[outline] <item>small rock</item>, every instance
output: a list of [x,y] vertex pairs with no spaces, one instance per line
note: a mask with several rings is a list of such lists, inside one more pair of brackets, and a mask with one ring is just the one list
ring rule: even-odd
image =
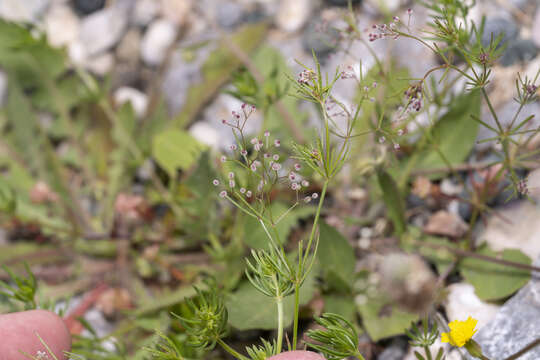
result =
[[103,8],[105,4],[105,0],[74,0],[73,3],[74,3],[74,7],[76,11],[83,15],[87,15],[97,11]]
[[297,1],[282,0],[276,15],[276,24],[281,29],[288,32],[295,32],[304,26],[311,13],[311,8],[312,0],[295,0]]
[[185,21],[191,9],[192,5],[192,0],[161,0],[161,16],[174,23],[178,25],[182,25]]
[[411,193],[421,198],[422,199],[424,199],[430,195],[432,191],[432,184],[429,178],[423,176],[419,176],[414,179],[412,188]]
[[[105,337],[113,331],[114,327],[113,323],[109,322],[104,316],[104,315],[101,311],[94,307],[85,313],[84,318],[91,326],[95,330],[97,337]],[[83,336],[89,337],[93,335],[89,333],[86,329],[80,334]]]
[[466,233],[468,229],[468,225],[461,218],[456,215],[446,211],[440,210],[430,217],[427,224],[424,228],[424,232],[428,234],[437,235],[447,236],[453,238],[457,238],[462,237]]
[[[345,7],[348,6],[349,2],[349,0],[326,0],[326,1],[329,5]],[[356,5],[361,4],[362,2],[362,0],[352,0],[351,2],[353,6]]]
[[446,178],[441,181],[440,186],[440,191],[444,194],[448,196],[455,196],[460,194],[463,190],[463,186],[458,183],[455,182],[448,178]]
[[117,105],[121,105],[127,102],[130,102],[132,107],[136,114],[139,118],[143,117],[146,113],[147,108],[148,104],[148,100],[147,95],[140,91],[136,89],[129,87],[121,87],[116,90],[114,94],[114,98]]
[[500,251],[506,249],[518,249],[533,259],[540,256],[540,241],[537,240],[540,233],[540,208],[527,200],[519,200],[497,209],[497,215],[492,215],[488,220],[485,228],[481,229],[478,238],[480,243],[486,242],[493,251]]
[[117,44],[126,29],[128,23],[127,12],[125,8],[120,6],[112,6],[94,13],[82,20],[79,39],[84,48],[87,55],[92,56],[101,53]]
[[8,84],[8,80],[7,76],[4,72],[0,70],[0,108],[2,107],[6,99],[7,95],[7,91],[8,87],[7,86]]
[[151,24],[143,37],[141,44],[141,56],[144,62],[151,66],[158,66],[164,59],[168,49],[174,41],[177,33],[177,29],[174,23],[166,20],[157,20]]
[[125,35],[119,44],[116,50],[116,54],[119,60],[127,63],[134,64],[138,63],[141,44],[141,35],[138,29],[132,27]]
[[483,46],[487,48],[489,46],[491,39],[495,40],[499,35],[503,34],[502,38],[498,46],[499,47],[508,42],[510,44],[516,40],[519,33],[519,29],[515,22],[509,19],[504,18],[500,17],[494,18],[488,18],[486,21],[481,41]]
[[214,148],[217,149],[219,148],[221,138],[217,130],[209,124],[205,122],[196,122],[189,130],[190,134],[196,139],[201,142]]
[[481,328],[494,318],[500,307],[496,305],[484,302],[477,297],[473,286],[467,283],[454,283],[447,287],[448,293],[445,302],[445,309],[449,321],[458,320],[464,320],[473,314],[474,318],[478,320],[477,329]]
[[218,12],[216,13],[217,21],[221,27],[230,29],[240,24],[242,20],[244,15],[244,11],[243,7],[239,4],[235,2],[231,1],[222,1],[216,10]]
[[50,45],[57,47],[60,47],[68,45],[75,41],[79,35],[80,23],[78,18],[71,9],[71,8],[65,5],[59,5],[53,7],[47,14],[45,20],[45,30],[47,35],[47,39]]
[[96,75],[100,76],[104,76],[111,72],[114,66],[115,60],[115,56],[111,53],[104,53],[88,59],[87,59],[84,65],[87,69]]
[[505,50],[503,55],[499,60],[500,64],[506,67],[513,65],[517,63],[526,63],[530,61],[536,57],[538,53],[538,48],[534,42],[529,39],[517,39],[517,40],[510,42],[508,46]]
[[323,26],[323,22],[320,18],[316,18],[309,22],[303,33],[302,40],[302,44],[305,51],[311,54],[312,50],[313,50],[321,62],[324,62],[325,58],[336,49],[339,38],[339,32],[331,26]]
[[2,0],[0,3],[0,18],[10,21],[19,22],[26,22],[35,23],[43,15],[49,6],[50,0]]
[[165,96],[169,111],[172,114],[176,114],[181,110],[185,103],[188,91],[191,85],[202,81],[201,69],[201,65],[199,61],[187,62],[184,60],[179,52],[175,52],[171,61],[171,64],[167,70],[163,84],[162,91]]
[[122,288],[111,288],[102,293],[99,297],[96,303],[96,308],[102,311],[104,315],[108,318],[112,318],[118,315],[119,312],[129,309],[132,306],[131,297],[128,292],[128,291]]
[[436,280],[435,275],[422,258],[416,255],[412,255],[400,253],[385,254],[378,265],[378,274],[381,280],[381,288],[395,301],[403,307],[409,310],[421,313],[427,309],[433,299]]
[[407,352],[408,343],[406,339],[400,338],[395,338],[389,346],[385,348],[383,352],[378,355],[377,360],[402,360]]
[[540,47],[540,7],[539,7],[536,12],[533,22],[532,33],[532,39],[534,43],[535,43],[537,47]]
[[132,21],[135,25],[143,27],[147,26],[153,20],[157,17],[161,10],[161,5],[160,1],[156,0],[138,0],[134,8],[132,15]]
[[[532,276],[531,281],[502,306],[492,321],[478,331],[473,338],[479,343],[485,356],[492,359],[504,359],[516,353],[537,339],[540,332],[540,292],[540,276]],[[540,346],[537,346],[519,357],[520,360],[536,360],[540,359]],[[534,263],[535,266],[540,266],[540,257]]]

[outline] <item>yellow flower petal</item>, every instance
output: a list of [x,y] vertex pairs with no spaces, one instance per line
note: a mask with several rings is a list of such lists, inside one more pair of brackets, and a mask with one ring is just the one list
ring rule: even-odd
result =
[[454,346],[461,347],[465,345],[472,337],[476,332],[475,327],[477,323],[477,320],[469,316],[467,320],[463,321],[455,320],[449,323],[450,332],[441,334],[441,342],[448,342]]

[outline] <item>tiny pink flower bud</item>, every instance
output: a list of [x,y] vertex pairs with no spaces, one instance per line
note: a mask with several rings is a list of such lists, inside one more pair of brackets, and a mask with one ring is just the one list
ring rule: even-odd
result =
[[241,110],[242,108],[244,110],[246,106],[246,105],[244,102],[241,106]]
[[250,142],[250,143],[254,145],[258,143],[258,139],[256,138],[252,138]]
[[373,82],[372,87],[375,88],[377,87],[378,83],[377,82]]
[[220,183],[218,179],[214,179],[212,182],[214,186],[218,186]]
[[224,119],[221,120],[222,124],[227,124],[227,121]]
[[279,159],[279,155],[278,154],[274,154],[272,157],[274,161],[278,161]]
[[246,156],[247,154],[247,150],[243,149],[242,151],[241,149],[241,155]]
[[270,136],[270,132],[269,131],[265,131],[264,134],[265,137],[269,137]]
[[232,144],[231,146],[230,144],[230,150],[234,151],[237,150],[237,145],[236,144]]
[[303,180],[301,183],[303,187],[307,187],[309,186],[309,182],[307,180]]
[[378,141],[380,142],[378,143],[382,143],[381,144],[385,142],[386,140],[387,139],[383,136],[381,136]]
[[291,185],[292,190],[298,190],[300,187],[298,184],[293,182]]
[[309,203],[312,199],[310,196],[306,196],[304,199],[305,204],[306,203]]
[[225,198],[227,196],[227,192],[223,190],[223,191],[220,192],[219,195],[221,198]]
[[256,170],[257,172],[257,167],[255,163],[253,163],[250,165],[250,169],[255,172]]
[[408,10],[407,8],[407,13],[409,16],[412,15],[413,11],[410,7]]
[[274,142],[275,147],[280,147],[281,143],[280,140],[276,139]]
[[278,163],[273,163],[272,166],[272,170],[277,171],[279,171],[281,169],[281,165]]
[[233,180],[229,180],[229,186],[230,188],[234,188],[235,186],[235,181]]
[[246,189],[242,187],[243,188],[240,188],[239,192],[240,190],[240,193],[244,194],[246,191]]
[[404,130],[402,129],[398,129],[397,134],[398,136],[402,136],[404,134]]
[[290,172],[289,176],[289,180],[294,181],[295,181],[296,177],[296,174],[294,172]]
[[394,143],[393,146],[395,150],[399,150],[400,149],[400,145],[398,143]]
[[314,193],[310,196],[314,199],[317,199],[318,198],[318,194],[317,193]]
[[248,190],[246,193],[246,197],[249,198],[251,198],[252,194],[252,192]]
[[234,179],[235,176],[233,172],[229,172],[228,174],[228,178],[230,179]]
[[398,16],[394,16],[393,19],[394,22],[398,22],[399,21],[399,17]]
[[294,164],[294,168],[296,171],[300,171],[301,167],[301,165],[297,163]]
[[266,153],[262,156],[265,158],[270,158],[270,154]]
[[224,156],[223,155],[220,159],[220,160],[222,163],[226,162],[227,158]]

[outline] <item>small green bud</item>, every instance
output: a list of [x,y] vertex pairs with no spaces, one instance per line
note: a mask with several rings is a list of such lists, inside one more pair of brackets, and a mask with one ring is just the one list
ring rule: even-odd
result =
[[464,346],[471,356],[478,358],[484,358],[480,345],[475,341],[471,339],[466,342],[465,346]]

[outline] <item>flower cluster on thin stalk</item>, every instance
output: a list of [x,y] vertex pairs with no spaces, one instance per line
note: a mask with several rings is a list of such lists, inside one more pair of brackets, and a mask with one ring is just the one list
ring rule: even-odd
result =
[[389,24],[376,24],[372,25],[371,32],[368,33],[368,40],[371,42],[375,41],[379,39],[387,38],[391,38],[397,40],[403,32],[399,30],[402,26],[406,26],[409,31],[410,22],[412,14],[412,9],[407,9],[408,21],[405,25],[398,16],[394,16]]
[[[254,106],[243,104],[240,112],[232,111],[232,120],[222,120],[223,124],[230,127],[237,142],[230,145],[230,156],[222,155],[221,162],[229,169],[226,180],[213,179],[213,184],[220,188],[219,196],[227,199],[244,212],[260,220],[266,217],[265,210],[270,201],[269,196],[273,189],[280,185],[286,184],[296,195],[296,202],[293,207],[297,205],[302,197],[305,202],[309,202],[313,199],[317,198],[318,194],[305,194],[311,183],[300,174],[302,167],[299,163],[292,163],[282,150],[281,140],[272,137],[269,131],[265,131],[262,137],[254,137],[248,140],[244,132],[245,125],[251,115],[255,110]],[[269,219],[273,226],[282,219],[282,215],[277,219]]]

